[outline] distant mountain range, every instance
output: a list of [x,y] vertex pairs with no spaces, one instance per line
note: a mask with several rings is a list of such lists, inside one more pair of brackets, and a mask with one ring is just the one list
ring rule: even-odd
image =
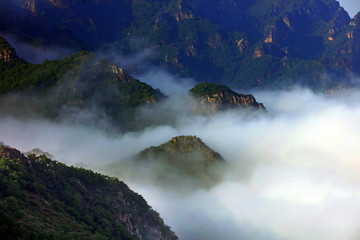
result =
[[110,45],[120,53],[130,55],[151,47],[155,51],[151,59],[153,64],[162,66],[183,76],[192,77],[199,81],[207,81],[225,84],[238,88],[268,87],[279,88],[296,84],[308,86],[320,91],[352,86],[351,77],[360,73],[360,13],[352,19],[336,0],[226,0],[222,1],[210,0],[171,0],[167,1],[145,0],[106,0],[102,1],[88,0],[77,1],[63,0],[21,0],[17,1],[3,0],[0,4],[0,31],[16,35],[19,39],[38,46],[48,46],[61,45],[77,50],[97,50],[105,48]]

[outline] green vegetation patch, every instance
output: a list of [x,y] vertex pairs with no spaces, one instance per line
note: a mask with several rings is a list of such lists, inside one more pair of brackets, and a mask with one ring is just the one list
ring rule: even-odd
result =
[[190,93],[194,96],[199,97],[203,96],[207,96],[215,94],[222,92],[229,92],[233,91],[228,87],[224,85],[214,83],[210,83],[204,82],[194,86],[191,90],[190,88]]
[[[108,177],[88,170],[70,167],[58,162],[50,160],[43,155],[39,157],[30,154],[28,159],[15,149],[0,146],[0,205],[0,234],[3,239],[119,239],[134,240],[139,238],[128,231],[129,227],[125,224],[132,223],[132,227],[137,228],[142,236],[146,239],[152,239],[152,233],[150,228],[154,228],[170,239],[176,239],[175,235],[164,225],[162,220],[157,213],[152,210],[141,196],[133,192],[123,183],[116,178]],[[149,226],[148,230],[145,226]]]

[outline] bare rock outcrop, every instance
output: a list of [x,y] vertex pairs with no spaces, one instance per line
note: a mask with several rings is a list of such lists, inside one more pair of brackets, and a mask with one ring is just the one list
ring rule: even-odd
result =
[[0,61],[9,62],[17,58],[16,52],[14,48],[0,35]]
[[262,111],[265,111],[265,107],[262,103],[258,103],[255,98],[251,95],[240,94],[233,91],[226,86],[218,84],[204,82],[197,85],[189,91],[194,98],[194,104],[193,109],[195,113],[199,114],[208,115],[213,114],[219,111],[230,109],[239,108],[250,108]]

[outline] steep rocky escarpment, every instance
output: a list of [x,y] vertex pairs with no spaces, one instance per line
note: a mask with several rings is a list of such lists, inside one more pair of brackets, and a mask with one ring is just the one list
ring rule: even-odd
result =
[[86,170],[66,166],[58,162],[47,159],[44,155],[37,157],[33,155],[26,157],[14,148],[0,146],[0,180],[1,184],[0,195],[0,234],[6,239],[135,239],[144,239],[152,240],[177,239],[176,235],[167,227],[157,213],[151,209],[143,198],[129,189],[124,183],[115,179]]
[[0,30],[12,33],[29,42],[46,45],[59,44],[82,50],[97,49],[113,42],[122,54],[136,53],[150,47],[154,48],[153,61],[179,74],[192,77],[200,81],[208,81],[220,83],[239,88],[268,87],[284,87],[295,84],[307,86],[322,91],[331,88],[350,86],[349,73],[356,72],[359,60],[357,46],[359,41],[354,30],[356,19],[352,19],[336,0],[291,0],[287,1],[261,0],[191,1],[187,0],[175,1],[139,0],[117,1],[113,0],[97,1],[40,0],[12,1],[8,0],[2,3],[8,10],[1,17]]
[[360,43],[359,45],[360,39],[360,12],[350,22],[348,26],[339,34],[338,38],[334,39],[332,46],[335,50],[335,53],[329,57],[330,61],[336,66],[346,66],[348,70],[353,72],[360,73],[359,67],[360,65]]
[[17,59],[17,57],[15,49],[0,35],[0,61],[9,62],[15,59]]
[[224,85],[203,82],[193,87],[190,91],[191,94],[194,98],[194,106],[193,108],[196,113],[201,114],[209,115],[223,110],[239,108],[249,108],[257,110],[265,111],[265,107],[262,103],[258,103],[255,98],[251,95],[246,95],[237,93],[233,91],[228,87]]
[[355,37],[356,37],[353,41],[354,49],[353,53],[352,70],[360,74],[360,68],[357,66],[360,66],[360,43],[359,45],[360,39],[360,12],[354,17],[355,29],[355,33],[356,31]]

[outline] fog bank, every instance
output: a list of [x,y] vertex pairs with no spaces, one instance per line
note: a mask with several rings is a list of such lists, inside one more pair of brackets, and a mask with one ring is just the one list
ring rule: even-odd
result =
[[103,165],[127,158],[150,146],[156,146],[178,135],[197,135],[210,147],[221,154],[225,159],[232,166],[221,183],[209,190],[204,189],[185,194],[175,191],[168,191],[151,184],[146,185],[124,179],[135,191],[139,192],[172,228],[181,239],[272,239],[317,240],[321,239],[334,240],[350,240],[359,238],[360,228],[360,166],[358,158],[360,154],[360,92],[355,90],[343,92],[330,96],[315,94],[308,89],[295,88],[290,91],[266,92],[256,92],[255,96],[258,102],[263,102],[270,114],[251,114],[242,110],[233,110],[207,117],[186,114],[182,115],[181,104],[172,104],[173,109],[179,106],[180,110],[174,112],[178,118],[176,124],[152,127],[140,132],[134,132],[115,136],[96,129],[64,124],[55,124],[45,120],[31,121],[8,118],[0,118],[0,141],[24,151],[37,147],[54,155],[57,160],[88,165]]

